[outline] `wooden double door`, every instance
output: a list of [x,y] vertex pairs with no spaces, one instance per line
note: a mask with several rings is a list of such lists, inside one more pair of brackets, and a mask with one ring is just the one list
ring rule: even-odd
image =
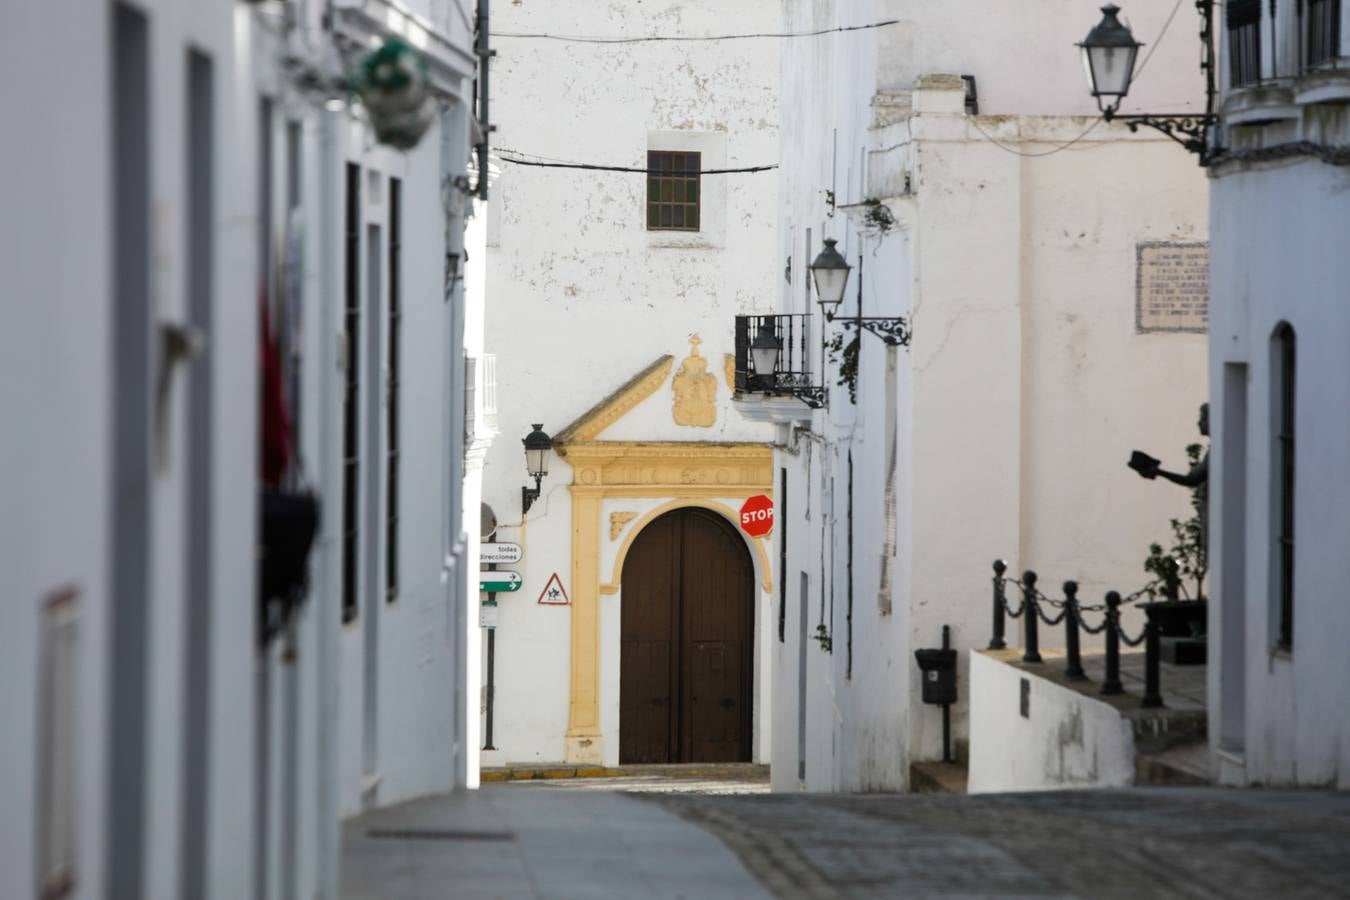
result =
[[754,568],[742,537],[721,517],[705,509],[689,508],[666,513],[644,528],[630,548],[622,570],[620,708],[620,763],[734,762],[751,761],[754,609]]

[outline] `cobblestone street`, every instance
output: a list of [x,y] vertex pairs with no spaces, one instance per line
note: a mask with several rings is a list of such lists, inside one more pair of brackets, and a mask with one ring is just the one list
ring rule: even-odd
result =
[[1184,898],[1350,898],[1350,794],[1223,791],[1215,789],[1142,789],[1129,791],[950,796],[944,795],[831,796],[811,795],[728,796],[660,795],[654,801],[717,834],[773,894],[781,898],[969,897]]
[[1174,789],[986,795],[768,795],[761,780],[644,777],[580,778],[487,785],[479,791],[418,801],[350,820],[344,831],[343,896],[349,900],[432,898],[760,898],[1110,898],[1350,898],[1350,793]]

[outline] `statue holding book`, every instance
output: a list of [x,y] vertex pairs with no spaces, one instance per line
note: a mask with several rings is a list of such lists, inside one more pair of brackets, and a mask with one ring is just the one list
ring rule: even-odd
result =
[[[1193,514],[1188,520],[1171,519],[1175,545],[1165,550],[1160,543],[1152,543],[1144,569],[1153,575],[1165,602],[1148,604],[1145,608],[1150,618],[1161,623],[1166,646],[1164,651],[1173,663],[1204,662],[1205,602],[1204,585],[1208,564],[1208,494],[1209,450],[1196,443],[1185,448],[1190,465],[1185,474],[1161,469],[1161,461],[1140,451],[1134,451],[1128,463],[1140,476],[1150,480],[1160,478],[1191,489]],[[1200,407],[1198,427],[1202,436],[1209,437],[1208,403]]]

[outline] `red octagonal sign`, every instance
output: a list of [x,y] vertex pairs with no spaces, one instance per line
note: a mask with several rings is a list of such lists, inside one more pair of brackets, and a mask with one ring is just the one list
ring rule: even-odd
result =
[[774,521],[774,511],[773,502],[768,496],[760,494],[749,498],[740,509],[740,526],[749,535],[753,537],[762,537],[772,532]]

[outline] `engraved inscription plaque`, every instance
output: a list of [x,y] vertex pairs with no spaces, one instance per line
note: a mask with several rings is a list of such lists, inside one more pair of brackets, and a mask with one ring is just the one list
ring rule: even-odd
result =
[[1138,333],[1163,332],[1187,332],[1202,333],[1207,330],[1208,308],[1208,243],[1141,242],[1137,246],[1136,329]]

